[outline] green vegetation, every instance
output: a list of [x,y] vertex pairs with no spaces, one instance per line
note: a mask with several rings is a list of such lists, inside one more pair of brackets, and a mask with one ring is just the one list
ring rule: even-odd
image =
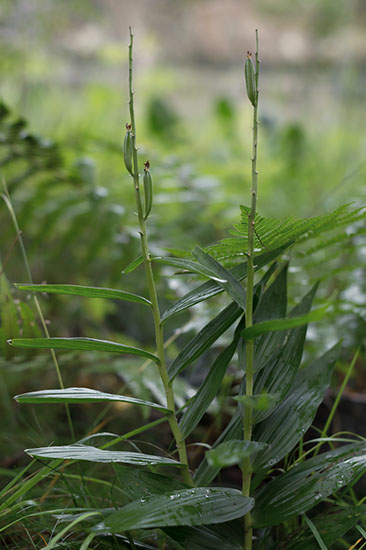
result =
[[[363,534],[365,508],[359,483],[366,468],[366,442],[356,433],[331,433],[331,424],[344,389],[343,384],[325,421],[315,416],[337,373],[347,382],[365,353],[360,344],[365,323],[363,301],[365,289],[358,276],[364,264],[365,213],[361,194],[345,192],[347,205],[339,206],[341,194],[333,193],[343,159],[338,148],[345,143],[357,169],[351,177],[358,183],[363,170],[352,147],[358,136],[324,134],[322,150],[299,123],[258,127],[260,104],[258,40],[254,66],[246,71],[248,95],[253,118],[251,191],[242,157],[251,140],[241,136],[243,123],[249,125],[247,114],[237,117],[237,107],[225,98],[218,100],[213,119],[196,133],[179,118],[164,97],[151,98],[143,115],[135,115],[133,79],[133,35],[129,47],[129,108],[124,145],[103,138],[103,125],[78,136],[86,149],[91,142],[108,160],[99,174],[98,161],[83,157],[66,139],[54,144],[34,132],[4,104],[0,111],[2,209],[0,222],[4,245],[0,274],[0,360],[2,387],[4,450],[11,463],[1,466],[0,539],[5,548],[123,548],[271,550],[277,549],[348,548]],[[304,200],[307,194],[318,198],[311,210]],[[324,209],[321,197],[332,196]],[[261,141],[257,171],[258,133]],[[275,196],[281,207],[270,205]],[[111,92],[99,96],[101,104]]]

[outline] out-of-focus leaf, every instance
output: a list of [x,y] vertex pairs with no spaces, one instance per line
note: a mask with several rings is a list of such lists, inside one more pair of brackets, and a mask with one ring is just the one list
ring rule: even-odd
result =
[[199,261],[201,265],[215,273],[216,276],[220,285],[245,312],[246,306],[246,294],[244,289],[237,278],[235,278],[231,272],[225,268],[216,260],[197,245],[192,252],[193,256]]
[[182,269],[201,275],[202,275],[220,283],[226,282],[225,279],[218,277],[213,271],[202,265],[198,263],[191,260],[183,259],[179,258],[163,257],[154,257],[153,260],[161,263]]
[[300,514],[309,510],[333,493],[347,485],[366,470],[366,443],[358,443],[344,446],[312,458],[294,466],[289,470],[255,492],[256,505],[253,515],[253,519],[255,527],[263,527],[277,525],[296,515]]
[[234,338],[230,345],[221,352],[214,362],[208,374],[205,378],[198,391],[189,404],[180,421],[180,428],[182,436],[185,438],[192,432],[199,422],[214,398],[217,395],[228,366],[235,352],[239,336],[238,332],[245,320],[242,320],[236,329]]
[[283,331],[308,324],[308,323],[321,320],[325,315],[329,305],[327,305],[320,308],[316,309],[305,315],[292,317],[284,319],[274,319],[255,324],[250,327],[245,328],[242,332],[242,335],[245,340],[251,340],[263,334],[276,331]]
[[71,444],[73,445],[42,447],[41,448],[27,449],[25,452],[31,456],[39,458],[54,458],[72,460],[84,460],[93,462],[110,463],[118,462],[142,466],[153,465],[161,465],[168,466],[183,467],[184,465],[174,460],[168,458],[134,452],[114,451],[103,450],[95,447],[81,444]]
[[273,412],[269,417],[255,426],[253,432],[253,440],[267,442],[270,446],[263,450],[253,461],[253,467],[256,472],[271,467],[278,462],[294,447],[311,425],[326,390],[330,382],[331,375],[341,348],[340,342],[329,350],[312,364],[299,372],[286,398]]
[[138,257],[129,264],[128,265],[122,272],[122,274],[126,274],[131,272],[135,270],[137,267],[143,263],[144,259],[143,255],[141,255]]
[[112,394],[92,389],[80,387],[69,387],[71,388],[43,390],[25,393],[15,396],[14,399],[20,403],[90,403],[112,401],[122,402],[149,407],[165,414],[171,414],[171,411],[165,407],[149,401],[145,401],[140,399],[116,394]]
[[168,372],[171,381],[176,375],[188,366],[213,344],[239,317],[242,313],[242,309],[233,301],[202,329],[199,332],[185,347],[178,355],[169,367]]
[[92,287],[88,286],[56,284],[23,284],[19,283],[14,285],[20,290],[25,290],[35,292],[42,292],[54,294],[68,295],[95,298],[113,299],[133,302],[151,306],[151,302],[147,299],[141,296],[131,293],[115,289]]
[[234,439],[223,443],[219,445],[214,449],[211,450],[206,453],[206,457],[209,465],[215,467],[221,468],[231,466],[235,464],[240,464],[244,458],[264,449],[267,445],[266,443],[251,441],[247,441]]
[[234,396],[233,399],[253,410],[267,410],[273,403],[277,403],[278,399],[278,395],[275,395],[263,393],[264,394],[252,395],[253,396],[242,395]]
[[155,495],[134,501],[113,513],[93,528],[97,531],[107,531],[117,533],[132,529],[159,527],[165,527],[181,525],[191,526],[220,523],[232,520],[244,516],[253,506],[255,500],[243,496],[239,490],[224,488],[189,488],[191,489],[180,490],[160,495]]
[[[171,316],[222,292],[223,292],[223,288],[216,282],[212,281],[208,281],[188,293],[176,302],[165,311],[162,317],[162,322],[164,322]],[[281,254],[293,243],[291,241],[285,245],[274,250],[260,255],[255,258],[255,269],[258,270],[277,258]],[[247,274],[247,262],[243,262],[229,270],[234,277],[240,281],[246,278]]]
[[[343,509],[339,509],[313,517],[312,520],[327,547],[331,547],[338,539],[346,534],[356,523],[366,516],[366,505],[350,506]],[[314,539],[309,527],[305,527],[292,533],[285,541],[276,546],[276,550],[319,550],[319,545]]]
[[90,338],[32,338],[28,339],[17,338],[7,341],[10,345],[21,348],[46,349],[63,349],[84,351],[97,351],[127,354],[142,356],[156,362],[154,363],[159,363],[159,359],[154,355],[149,352],[142,349],[118,343]]

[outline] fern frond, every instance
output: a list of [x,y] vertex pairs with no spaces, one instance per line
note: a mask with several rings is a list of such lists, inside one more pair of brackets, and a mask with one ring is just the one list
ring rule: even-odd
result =
[[[338,230],[366,218],[366,210],[362,208],[350,210],[350,204],[346,204],[332,212],[321,216],[299,219],[291,217],[283,219],[265,218],[257,214],[255,218],[255,251],[271,250],[291,241],[299,243],[315,238],[326,232]],[[248,251],[248,216],[250,212],[250,208],[241,205],[241,222],[234,226],[234,230],[230,231],[232,236],[223,240],[209,248],[210,254],[220,260],[225,260],[243,256]],[[333,237],[324,242],[324,246],[330,245],[332,238],[337,239]]]

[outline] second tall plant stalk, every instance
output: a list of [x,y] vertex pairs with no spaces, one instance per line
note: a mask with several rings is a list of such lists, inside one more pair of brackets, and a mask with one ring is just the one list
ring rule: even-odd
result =
[[[253,300],[254,278],[254,247],[255,225],[258,180],[257,163],[258,123],[259,69],[258,48],[258,30],[256,30],[255,74],[255,100],[253,108],[253,137],[252,150],[251,191],[251,206],[250,213],[248,217],[248,236],[247,269],[246,306],[246,328],[253,325]],[[254,340],[248,340],[246,343],[246,396],[253,396],[254,369]],[[252,473],[252,469],[250,457],[243,459],[242,468],[242,491],[243,495],[249,497],[251,484]],[[253,533],[251,512],[248,512],[244,517],[244,550],[251,550]],[[244,407],[244,440],[251,441],[252,435],[252,409],[248,400]]]

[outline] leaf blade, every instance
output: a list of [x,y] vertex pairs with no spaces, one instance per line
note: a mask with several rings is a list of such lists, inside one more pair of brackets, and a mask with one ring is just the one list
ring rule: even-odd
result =
[[216,341],[239,317],[242,313],[241,309],[234,301],[226,307],[213,319],[204,327],[197,334],[185,347],[177,356],[169,367],[168,370],[169,379],[173,380],[175,376],[194,361]]
[[141,356],[149,359],[158,364],[159,360],[155,355],[142,349],[114,342],[89,338],[64,338],[60,337],[58,338],[19,338],[8,340],[8,343],[13,346],[21,348],[34,349],[63,349],[79,351],[98,351],[116,353],[122,353]]
[[110,515],[105,520],[94,527],[96,531],[108,530],[114,533],[132,529],[156,527],[165,527],[186,525],[193,526],[226,522],[242,516],[252,508],[254,503],[253,499],[243,496],[238,490],[223,488],[191,488],[160,495],[154,495],[141,500],[136,500]]
[[113,299],[133,302],[151,306],[151,302],[147,299],[141,296],[120,290],[98,287],[63,284],[30,284],[16,283],[14,286],[20,290],[24,290],[34,292],[42,292],[51,294],[55,294],[77,296],[93,298]]
[[204,266],[214,272],[219,281],[220,286],[232,297],[241,308],[245,311],[246,307],[246,294],[244,289],[237,278],[235,278],[231,272],[222,266],[219,262],[198,246],[196,246],[192,252],[193,256]]
[[[207,299],[223,292],[223,288],[216,282],[212,281],[208,281],[188,293],[169,307],[162,316],[162,322],[165,322],[170,317]],[[292,244],[292,241],[272,251],[261,254],[255,260],[255,270],[258,270],[277,258],[281,254]],[[240,264],[229,270],[234,277],[240,281],[245,279],[247,275],[247,261]]]
[[122,402],[144,406],[157,410],[165,414],[171,414],[170,410],[156,403],[118,394],[112,394],[92,389],[81,387],[69,387],[71,388],[59,389],[41,390],[17,395],[13,398],[20,403],[31,403],[35,404],[40,403],[91,403],[111,401]]
[[185,467],[182,463],[176,461],[168,458],[153,455],[149,455],[135,452],[115,451],[110,451],[101,449],[91,446],[80,444],[72,444],[72,445],[44,447],[24,450],[26,453],[33,457],[40,458],[54,458],[66,460],[82,460],[94,462],[110,463],[120,462],[140,466],[161,465],[166,466]]

